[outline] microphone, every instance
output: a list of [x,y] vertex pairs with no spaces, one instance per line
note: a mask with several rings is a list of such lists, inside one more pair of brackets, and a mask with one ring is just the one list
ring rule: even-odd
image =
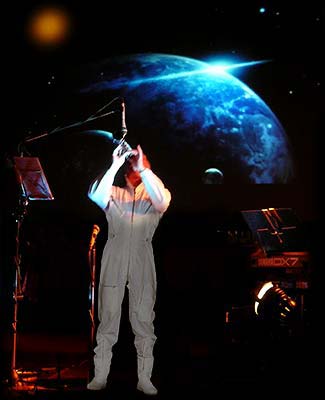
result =
[[93,227],[92,233],[89,246],[89,250],[92,250],[95,244],[97,236],[100,230],[100,227],[98,225],[94,224]]
[[123,140],[127,133],[127,131],[125,119],[125,103],[123,97],[121,100],[121,129],[122,139],[120,140]]
[[[127,131],[125,119],[125,103],[123,98],[121,98],[121,132],[122,136],[120,140],[119,141],[119,145],[122,145],[122,149],[121,150],[120,155],[124,154],[127,151],[132,150],[131,146],[125,141],[125,137],[127,133]],[[128,155],[126,159],[130,158],[134,155],[130,154],[132,155]]]

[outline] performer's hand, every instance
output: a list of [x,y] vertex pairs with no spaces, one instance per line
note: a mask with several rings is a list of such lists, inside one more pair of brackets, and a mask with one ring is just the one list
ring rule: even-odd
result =
[[115,148],[112,155],[113,161],[113,163],[118,165],[121,166],[123,165],[126,159],[132,155],[136,155],[137,153],[137,151],[132,149],[128,150],[125,150],[126,148],[124,143],[121,143]]
[[137,161],[136,169],[139,171],[142,171],[144,169],[143,160],[143,151],[140,145],[137,145],[137,156],[135,156]]
[[141,171],[144,169],[143,160],[143,153],[142,149],[140,145],[137,145],[137,149],[132,151],[132,158],[131,156],[128,160],[130,163],[134,171]]

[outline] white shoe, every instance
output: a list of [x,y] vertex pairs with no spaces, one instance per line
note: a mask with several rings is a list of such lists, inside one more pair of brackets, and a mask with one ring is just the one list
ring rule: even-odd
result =
[[137,386],[137,390],[139,390],[148,395],[157,395],[158,391],[151,382],[150,379],[146,378],[147,379],[139,379]]
[[94,377],[87,385],[87,389],[92,390],[102,390],[106,388],[106,382],[102,381],[97,381]]

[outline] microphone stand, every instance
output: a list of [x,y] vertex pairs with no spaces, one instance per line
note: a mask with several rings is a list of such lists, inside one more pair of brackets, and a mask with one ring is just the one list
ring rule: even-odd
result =
[[[21,271],[20,236],[22,224],[24,217],[27,213],[27,206],[30,200],[53,200],[54,198],[51,193],[50,189],[47,185],[47,181],[40,164],[36,171],[25,166],[20,170],[21,166],[15,165],[16,177],[18,181],[21,191],[19,202],[19,211],[16,216],[17,227],[15,240],[16,244],[14,261],[15,267],[15,276],[13,296],[14,301],[12,327],[13,330],[10,379],[11,386],[15,389],[17,389],[19,378],[16,365],[17,351],[17,333],[18,311],[18,302],[23,299],[23,294],[21,282]],[[117,97],[112,100],[86,119],[63,127],[58,127],[49,132],[44,133],[34,137],[27,137],[18,144],[18,152],[21,153],[20,156],[15,158],[24,160],[22,148],[23,144],[29,143],[50,135],[57,132],[82,125],[88,122],[96,120],[115,113],[117,111],[111,111],[97,115],[119,98]],[[95,243],[89,247],[88,257],[91,275],[90,292],[91,306],[89,310],[91,321],[91,346],[93,346],[95,329],[94,308],[95,278],[96,256],[96,248]],[[32,188],[28,183],[28,174],[37,172],[37,181],[38,185]],[[35,193],[41,189],[46,192]],[[29,182],[34,182],[35,176]],[[38,184],[41,179],[42,184]]]
[[117,111],[111,111],[100,115],[87,118],[85,121],[81,121],[68,125],[61,127],[56,128],[49,132],[46,132],[37,136],[33,137],[28,137],[22,141],[25,143],[32,142],[39,139],[64,130],[75,127],[80,126],[86,123],[106,116],[112,114],[113,114]]
[[32,142],[39,139],[52,134],[58,132],[71,128],[83,125],[84,124],[104,117],[108,115],[116,113],[116,111],[115,110],[111,111],[98,115],[101,112],[119,98],[115,96],[115,98],[95,112],[95,113],[86,118],[85,120],[76,122],[62,127],[58,127],[49,132],[46,132],[37,136],[33,137],[28,137],[21,142],[24,143]]

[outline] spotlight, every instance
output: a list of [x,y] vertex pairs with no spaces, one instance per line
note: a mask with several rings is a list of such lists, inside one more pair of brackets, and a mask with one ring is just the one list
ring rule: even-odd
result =
[[291,298],[275,283],[270,281],[263,284],[256,297],[254,308],[256,315],[261,319],[269,321],[277,321],[283,323],[288,320],[295,310],[297,305],[295,301]]

